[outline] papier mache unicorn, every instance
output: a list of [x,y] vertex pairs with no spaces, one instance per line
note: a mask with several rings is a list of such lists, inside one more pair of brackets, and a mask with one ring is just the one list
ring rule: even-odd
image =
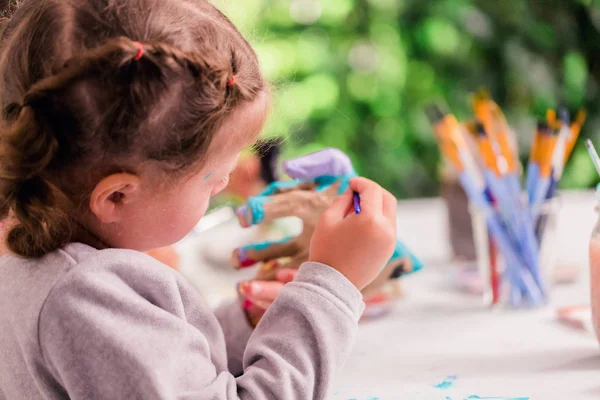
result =
[[[241,226],[246,227],[267,223],[279,218],[292,216],[300,218],[303,223],[302,233],[295,237],[288,237],[278,241],[272,241],[253,244],[233,250],[232,266],[237,269],[250,267],[259,263],[263,263],[257,274],[257,280],[273,280],[278,269],[289,268],[299,268],[302,263],[308,259],[309,244],[316,225],[321,215],[336,197],[348,189],[350,179],[357,175],[348,156],[339,149],[330,148],[284,162],[283,171],[293,179],[288,181],[276,181],[267,186],[265,190],[257,196],[249,198],[247,202],[235,211]],[[393,255],[376,280],[362,291],[368,305],[369,300],[381,299],[382,289],[386,283],[396,279],[405,274],[416,272],[422,268],[422,262],[398,240]]]

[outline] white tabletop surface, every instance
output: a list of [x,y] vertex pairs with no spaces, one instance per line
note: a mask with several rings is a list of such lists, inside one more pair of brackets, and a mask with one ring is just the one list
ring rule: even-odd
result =
[[[551,304],[544,309],[532,311],[489,310],[484,307],[479,297],[462,293],[456,289],[450,277],[454,268],[449,262],[450,250],[446,234],[445,208],[439,199],[402,202],[399,206],[399,236],[427,263],[424,270],[403,280],[405,298],[398,303],[393,313],[381,319],[361,324],[354,350],[336,381],[332,398],[361,400],[416,399],[462,400],[474,395],[482,399],[573,399],[582,400],[600,399],[600,349],[593,334],[568,327],[557,322],[556,311],[559,307],[589,303],[587,247],[590,233],[596,219],[593,195],[587,191],[563,194],[564,205],[559,218],[559,263],[581,265],[581,279],[575,284],[558,286],[553,290]],[[213,252],[212,258],[226,258],[233,247],[251,239],[252,231],[243,232],[232,223],[183,241],[180,246],[183,258],[182,271],[205,295],[214,304],[233,293],[233,283],[251,275],[250,271],[241,273],[209,265],[204,257],[207,252]],[[445,379],[449,382],[445,390],[434,387]]]

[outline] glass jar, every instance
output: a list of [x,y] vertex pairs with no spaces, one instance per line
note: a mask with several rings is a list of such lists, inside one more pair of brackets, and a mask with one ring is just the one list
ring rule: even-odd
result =
[[[557,230],[558,214],[561,206],[560,199],[555,197],[546,201],[535,208],[528,208],[529,215],[537,215],[535,223],[535,233],[538,244],[538,258],[540,279],[546,292],[544,300],[538,303],[533,303],[522,300],[518,302],[511,298],[511,285],[507,277],[507,267],[506,260],[500,248],[488,230],[488,212],[471,205],[471,215],[477,259],[477,264],[483,287],[483,300],[485,305],[489,306],[507,308],[536,307],[543,306],[548,303],[548,297],[553,285],[552,277],[554,273],[556,264],[556,250],[559,245],[557,241]],[[493,211],[499,221],[502,217],[500,211]]]

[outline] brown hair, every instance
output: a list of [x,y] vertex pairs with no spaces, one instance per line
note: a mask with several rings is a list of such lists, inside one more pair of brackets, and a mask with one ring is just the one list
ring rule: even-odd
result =
[[[0,128],[0,214],[14,214],[18,222],[9,233],[7,243],[12,252],[25,257],[39,257],[73,240],[74,220],[66,211],[82,206],[96,183],[109,174],[121,171],[136,172],[141,162],[153,161],[167,172],[186,171],[200,163],[215,132],[232,110],[241,104],[254,101],[266,88],[254,51],[229,20],[206,0],[24,0],[0,31],[2,38],[0,50],[0,105],[2,109]],[[144,47],[141,55],[138,41]],[[234,75],[235,85],[229,84]]]

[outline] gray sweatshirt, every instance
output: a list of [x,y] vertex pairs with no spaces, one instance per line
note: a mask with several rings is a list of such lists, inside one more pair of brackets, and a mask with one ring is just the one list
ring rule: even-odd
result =
[[221,307],[215,315],[195,289],[178,273],[142,253],[120,249],[98,250],[82,244],[74,243],[39,260],[25,260],[8,255],[0,258],[0,400],[75,399],[281,399],[322,399],[327,397],[334,377],[350,351],[364,305],[359,291],[339,272],[323,264],[307,263],[302,266],[294,281],[285,286],[256,329],[252,330],[238,304]]

